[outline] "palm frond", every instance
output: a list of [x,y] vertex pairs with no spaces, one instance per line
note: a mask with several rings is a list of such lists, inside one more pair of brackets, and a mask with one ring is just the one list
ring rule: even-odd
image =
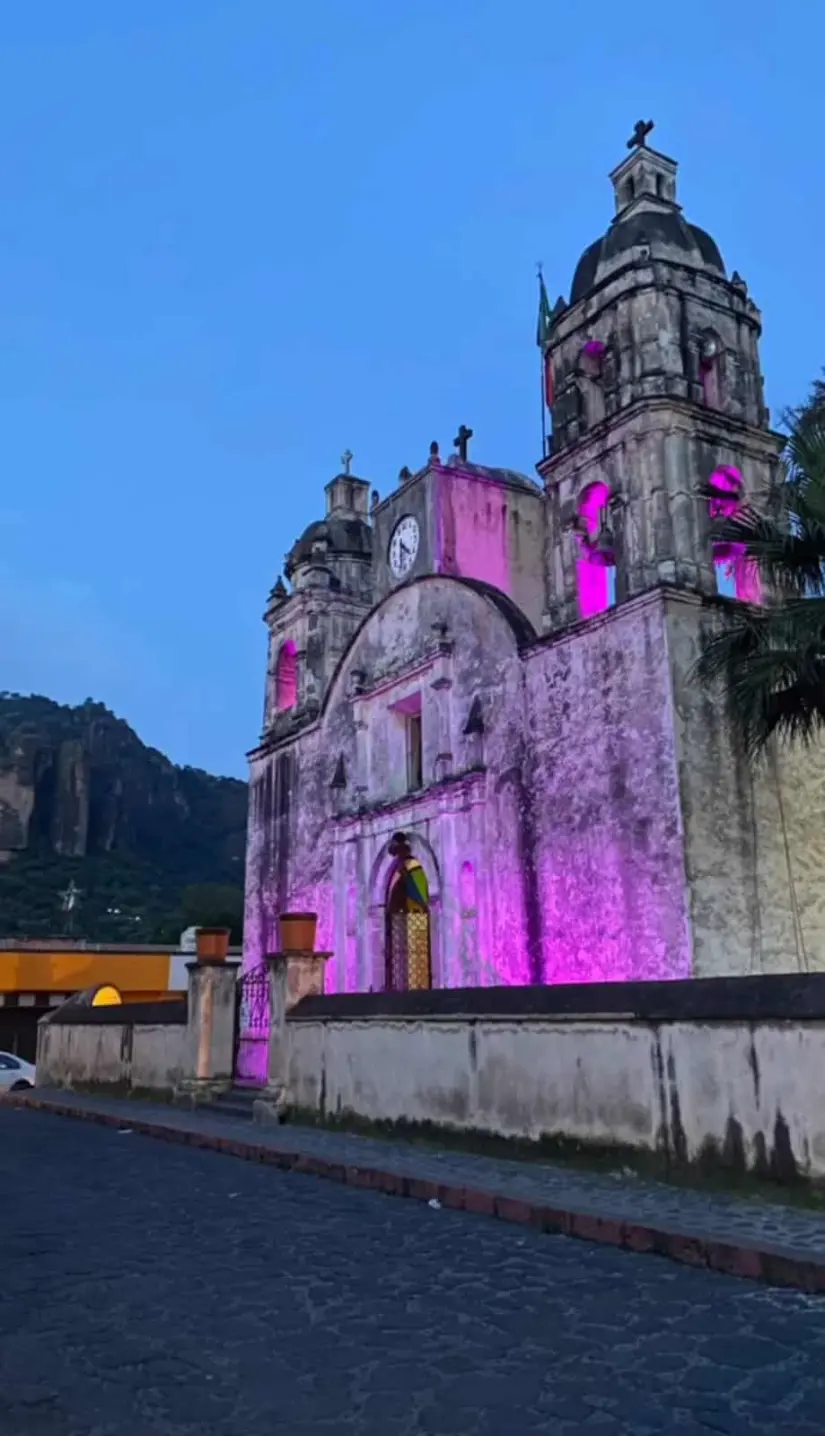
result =
[[[825,730],[825,380],[818,380],[806,404],[785,414],[784,477],[767,498],[764,508],[754,501],[712,521],[712,540],[718,551],[728,544],[740,559],[757,567],[772,600],[767,607],[737,604],[716,615],[713,629],[705,635],[693,676],[705,687],[719,686],[724,690],[731,728],[749,759],[756,759],[774,737],[807,745]],[[707,484],[702,497],[718,504],[720,493]]]
[[784,454],[791,486],[805,491],[812,490],[809,498],[819,509],[825,500],[825,410],[817,410],[792,424],[785,443]]
[[722,622],[722,627],[706,638],[693,674],[703,686],[709,687],[721,682],[725,691],[730,722],[747,757],[756,759],[774,736],[809,743],[825,726],[825,599],[799,599],[773,609],[742,608]]

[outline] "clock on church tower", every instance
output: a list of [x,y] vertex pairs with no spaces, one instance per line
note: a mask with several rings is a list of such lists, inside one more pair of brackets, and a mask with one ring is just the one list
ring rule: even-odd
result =
[[374,589],[378,602],[399,585],[436,574],[485,582],[514,599],[538,631],[544,607],[543,549],[544,539],[543,492],[536,483],[514,471],[472,463],[468,451],[472,430],[462,424],[454,441],[455,451],[443,461],[437,443],[431,443],[427,462],[415,472],[402,468],[396,489],[372,508]]
[[389,546],[389,568],[394,579],[402,580],[411,572],[418,554],[420,539],[419,521],[414,514],[408,514],[398,520],[392,533]]

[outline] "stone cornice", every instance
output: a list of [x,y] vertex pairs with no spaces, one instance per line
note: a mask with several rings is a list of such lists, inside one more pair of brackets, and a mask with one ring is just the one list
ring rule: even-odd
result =
[[[681,299],[698,300],[706,309],[715,309],[728,315],[733,312],[761,334],[762,322],[761,313],[753,301],[743,297],[727,278],[705,271],[697,271],[676,261],[658,257],[645,261],[633,260],[611,271],[583,298],[563,311],[553,327],[547,348],[551,354],[580,329],[593,325],[604,310],[614,306],[619,301],[646,291],[673,294]],[[710,288],[707,295],[700,295],[693,286],[677,280],[675,276],[680,273],[699,277]],[[712,297],[714,288],[720,294],[719,298]]]
[[723,444],[735,438],[750,456],[757,458],[777,455],[784,442],[784,436],[774,431],[758,428],[739,419],[674,396],[641,397],[592,428],[576,443],[540,461],[535,467],[547,486],[552,485],[554,470],[568,470],[583,467],[621,447],[629,435],[638,436],[654,432],[683,432],[712,444]]

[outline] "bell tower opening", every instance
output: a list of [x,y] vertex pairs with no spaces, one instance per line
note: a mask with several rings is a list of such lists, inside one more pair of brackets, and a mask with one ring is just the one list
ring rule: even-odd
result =
[[426,990],[432,986],[431,937],[428,882],[423,866],[407,852],[400,852],[388,881],[386,901],[386,967],[385,984],[388,991]]
[[291,640],[285,640],[279,650],[276,668],[275,693],[275,707],[279,713],[295,707],[297,700],[297,651],[295,643]]
[[578,512],[578,532],[579,554],[577,561],[577,573],[580,617],[587,619],[614,606],[616,602],[616,566],[614,542],[609,523],[609,503],[611,492],[607,484],[596,481],[586,489],[580,500]]
[[[726,540],[716,540],[711,547],[718,595],[758,604],[762,597],[758,565],[748,558],[744,543]],[[742,506],[743,482],[741,473],[734,466],[723,465],[713,471],[709,480],[710,498],[707,505],[711,521],[735,516]]]

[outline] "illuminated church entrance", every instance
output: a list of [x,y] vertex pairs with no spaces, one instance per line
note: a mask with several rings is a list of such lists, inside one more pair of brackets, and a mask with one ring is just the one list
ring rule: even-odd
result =
[[431,938],[428,882],[422,866],[406,852],[400,855],[388,884],[386,907],[386,989],[392,991],[418,990],[431,988]]

